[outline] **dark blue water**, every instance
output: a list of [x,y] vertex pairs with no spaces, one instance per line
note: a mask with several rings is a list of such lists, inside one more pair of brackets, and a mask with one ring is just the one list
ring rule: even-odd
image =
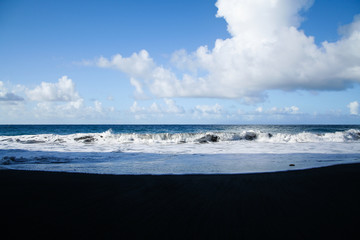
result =
[[360,129],[360,125],[0,125],[0,136],[32,135],[43,134],[52,134],[65,135],[79,133],[100,133],[111,129],[114,134],[123,133],[151,134],[162,133],[190,133],[223,132],[228,132],[254,130],[275,134],[278,133],[285,133],[294,134],[304,132],[306,132],[318,134],[340,132],[352,129]]

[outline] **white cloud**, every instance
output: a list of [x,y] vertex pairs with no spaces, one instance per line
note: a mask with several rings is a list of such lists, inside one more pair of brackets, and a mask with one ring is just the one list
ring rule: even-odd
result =
[[181,114],[185,112],[184,108],[176,104],[174,100],[170,99],[164,99],[166,106],[165,112],[170,113]]
[[99,112],[100,113],[104,112],[103,111],[102,103],[101,102],[96,100],[94,103],[94,107],[95,111]]
[[[41,119],[43,121],[47,121],[56,122],[62,119],[78,122],[80,120],[90,121],[106,116],[110,118],[111,113],[115,112],[115,107],[104,107],[101,101],[94,100],[93,105],[85,105],[83,97],[82,99],[77,91],[76,91],[74,82],[66,76],[62,76],[57,83],[43,82],[38,86],[33,89],[26,89],[25,92],[30,100],[38,102],[33,110],[33,113],[37,119]],[[113,98],[110,98],[109,101]]]
[[77,99],[79,100],[69,102],[68,105],[70,108],[79,109],[83,106],[83,104],[84,100],[82,99]]
[[209,115],[221,116],[222,113],[224,113],[223,108],[222,106],[217,103],[216,104],[211,106],[212,105],[199,105],[195,106],[194,111],[194,113],[197,117],[198,115],[203,116],[211,116]]
[[136,99],[146,99],[146,96],[143,90],[143,86],[142,86],[141,82],[132,77],[131,76],[130,81],[131,85],[135,87],[135,90],[134,95]]
[[78,118],[82,117],[83,113],[83,109],[84,109],[82,101],[71,102],[63,103],[51,102],[46,101],[42,102],[39,102],[34,109],[34,113],[36,118],[41,119],[65,119]]
[[78,93],[75,89],[75,85],[71,79],[66,76],[64,76],[59,79],[57,83],[42,82],[39,86],[32,90],[27,90],[27,95],[30,100],[42,102],[43,101],[51,101],[68,102],[77,101],[81,99]]
[[111,60],[109,60],[103,57],[100,57],[97,62],[97,66],[105,68],[114,68],[122,71],[135,78],[143,78],[141,79],[147,78],[152,71],[155,66],[155,64],[152,58],[150,58],[149,54],[146,50],[142,50],[138,53],[133,53],[130,57],[126,58],[123,57],[119,54],[114,55]]
[[259,39],[275,34],[279,28],[285,28],[289,26],[293,26],[298,27],[302,19],[298,14],[300,10],[309,8],[312,4],[314,0],[299,0],[295,1],[289,0],[254,0],[250,1],[246,0],[218,0],[216,4],[218,8],[217,17],[224,17],[228,24],[228,30],[232,36],[239,36],[253,40],[255,36]]
[[4,86],[4,84],[1,80],[0,82],[0,96],[1,96],[5,95],[6,89]]
[[1,93],[0,91],[0,101],[13,102],[23,101],[24,100],[23,98],[19,96],[14,94],[15,93]]
[[162,112],[160,108],[157,104],[157,103],[154,102],[150,107],[148,111],[151,113],[161,113]]
[[160,105],[155,102],[154,102],[148,107],[139,106],[138,102],[134,101],[133,105],[130,108],[130,112],[134,114],[137,119],[144,118],[148,116],[155,117],[163,117],[165,113],[166,114],[170,114],[181,115],[185,113],[185,111],[183,107],[176,104],[175,100],[165,98],[164,100],[163,98],[164,104],[160,104]]
[[356,101],[349,103],[349,105],[347,106],[350,110],[350,114],[355,115],[359,115],[359,106],[360,106],[358,102]]
[[197,119],[201,118],[214,119],[214,118],[218,119],[226,116],[227,111],[219,104],[217,103],[213,105],[196,105],[190,109],[186,110],[181,106],[177,104],[173,99],[164,98],[162,103],[158,103],[154,102],[150,105],[146,106],[140,106],[138,102],[134,101],[133,105],[130,107],[130,111],[136,119],[145,119],[152,120],[167,117],[173,117],[185,119],[187,120],[192,119]]
[[0,81],[0,102],[5,102],[12,103],[22,101],[24,101],[24,97],[23,99],[22,97],[17,95],[13,92],[9,92],[7,88],[5,88],[4,82]]
[[256,111],[245,113],[243,114],[247,114],[266,115],[277,115],[296,114],[300,114],[300,110],[299,107],[295,106],[292,106],[288,107],[274,107],[267,109],[262,108],[264,107],[259,107],[254,110]]
[[79,120],[84,121],[91,121],[95,119],[103,119],[105,115],[110,119],[115,111],[114,107],[104,107],[100,101],[95,100],[93,104],[88,106],[84,104],[84,99],[79,99],[76,101],[66,102],[62,102],[46,101],[38,102],[32,112],[36,118],[45,121],[49,120],[52,122],[58,122],[63,120],[70,121],[68,120],[78,122]]
[[135,100],[133,104],[130,108],[130,110],[132,113],[136,113],[140,112],[145,111],[145,108],[138,106],[137,100],[136,102]]
[[274,107],[270,109],[267,111],[266,112],[266,113],[271,114],[298,114],[299,112],[299,108],[295,106],[290,106],[292,107],[286,107],[282,108]]
[[316,45],[312,36],[308,36],[299,29],[302,19],[299,12],[310,7],[313,1],[309,0],[294,1],[290,0],[218,0],[216,4],[218,8],[217,16],[222,17],[226,20],[231,37],[225,40],[220,39],[216,40],[214,48],[209,50],[207,46],[200,46],[195,52],[187,53],[184,49],[173,53],[172,61],[182,74],[155,64],[147,51],[143,50],[126,58],[116,54],[111,60],[102,57],[97,61],[97,66],[116,68],[126,73],[131,77],[137,93],[143,93],[145,86],[155,97],[197,97],[240,98],[247,102],[254,102],[263,100],[267,90],[275,89],[286,90],[341,90],[360,82],[360,16],[356,16],[353,22],[341,28],[342,38],[336,42],[323,42],[320,47]]

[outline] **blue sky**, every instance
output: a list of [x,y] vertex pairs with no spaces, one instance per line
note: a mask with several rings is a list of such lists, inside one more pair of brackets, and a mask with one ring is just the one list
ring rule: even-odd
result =
[[281,124],[326,124],[331,123],[360,124],[360,16],[360,1],[318,0],[313,1],[261,0],[250,1],[240,0],[213,0],[185,1],[146,0],[90,1],[0,0],[0,123],[172,123]]

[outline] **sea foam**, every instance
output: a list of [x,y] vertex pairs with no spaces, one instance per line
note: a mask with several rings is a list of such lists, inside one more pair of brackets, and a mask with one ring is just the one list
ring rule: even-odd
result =
[[[235,127],[226,127],[220,131],[166,132],[153,131],[145,132],[115,132],[110,129],[102,132],[90,132],[63,134],[55,134],[49,133],[21,135],[6,135],[0,136],[0,164],[5,167],[15,169],[83,172],[96,173],[129,174],[176,174],[199,173],[230,173],[276,171],[307,168],[360,161],[360,130],[356,128],[329,132],[327,128],[323,131],[294,131],[288,125],[275,131],[266,131],[258,128],[239,129]],[[290,128],[286,132],[283,128]]]

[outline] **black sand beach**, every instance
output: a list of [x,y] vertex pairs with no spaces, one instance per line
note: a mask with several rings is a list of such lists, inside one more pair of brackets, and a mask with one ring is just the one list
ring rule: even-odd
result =
[[120,176],[21,171],[0,170],[2,236],[9,234],[11,239],[23,236],[28,238],[107,239],[147,239],[151,238],[172,239],[321,239],[329,238],[348,239],[360,239],[360,164],[351,164],[315,169],[273,173],[226,175],[140,176]]

